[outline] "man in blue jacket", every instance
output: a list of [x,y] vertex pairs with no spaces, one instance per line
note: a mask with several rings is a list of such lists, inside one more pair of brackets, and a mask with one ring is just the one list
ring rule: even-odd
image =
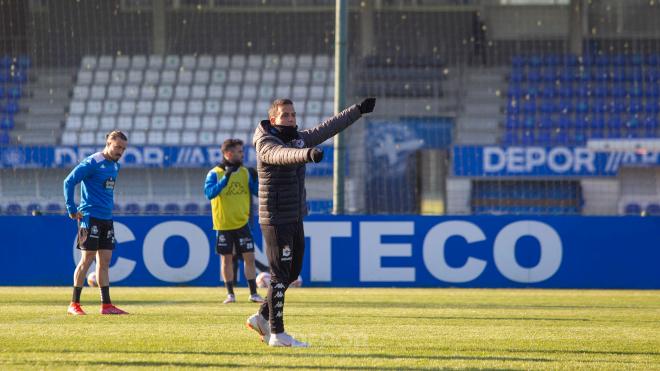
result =
[[[112,214],[114,203],[114,189],[120,166],[118,162],[127,147],[127,136],[120,131],[113,131],[106,135],[106,145],[102,152],[98,152],[86,158],[71,171],[64,181],[64,195],[67,212],[70,218],[78,221],[78,231],[77,248],[81,250],[81,259],[74,272],[73,297],[67,312],[72,315],[86,315],[80,305],[80,296],[87,271],[96,257],[96,273],[102,301],[101,314],[129,314],[112,304],[109,292],[109,267],[115,242]],[[75,186],[81,182],[80,206],[76,207],[74,199]]]

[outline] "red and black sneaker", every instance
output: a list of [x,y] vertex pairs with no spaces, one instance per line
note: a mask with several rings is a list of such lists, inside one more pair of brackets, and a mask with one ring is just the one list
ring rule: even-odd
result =
[[67,310],[67,314],[72,315],[86,315],[86,314],[83,310],[80,305],[80,303],[72,302],[71,302]]
[[128,314],[130,313],[124,311],[117,307],[112,304],[102,304],[101,311],[99,312],[103,315],[107,315],[105,314],[111,315],[115,314],[119,315],[124,314]]

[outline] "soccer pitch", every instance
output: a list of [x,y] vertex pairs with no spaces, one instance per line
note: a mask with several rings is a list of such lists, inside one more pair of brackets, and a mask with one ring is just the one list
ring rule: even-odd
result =
[[89,315],[78,317],[66,316],[66,310],[72,289],[65,287],[0,287],[0,369],[33,368],[64,369],[81,368],[152,368],[351,369],[407,370],[444,368],[453,369],[660,369],[660,291],[452,289],[293,288],[287,291],[285,317],[287,331],[301,340],[311,342],[311,349],[271,348],[260,342],[256,334],[245,327],[245,319],[257,310],[257,305],[247,302],[247,289],[237,289],[238,304],[223,305],[224,288],[140,288],[114,287],[111,293],[117,305],[130,312],[130,316],[102,316],[98,314],[99,290],[87,288],[83,290],[82,305]]

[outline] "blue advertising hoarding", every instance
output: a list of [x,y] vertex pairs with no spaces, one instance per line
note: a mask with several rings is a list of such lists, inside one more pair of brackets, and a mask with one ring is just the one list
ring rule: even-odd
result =
[[[211,168],[222,161],[222,154],[219,146],[128,146],[120,162],[123,167],[142,168],[154,167],[159,168]],[[72,168],[89,155],[102,150],[102,147],[49,146],[19,147],[0,147],[0,168]],[[328,176],[332,175],[334,151],[332,146],[323,146],[324,156],[323,161],[312,166],[307,166],[307,174],[311,176]],[[245,146],[245,166],[256,167],[256,154],[253,146]]]
[[[307,245],[302,276],[306,286],[385,287],[473,287],[616,288],[660,289],[660,275],[656,266],[660,258],[660,217],[564,217],[482,216],[460,217],[386,216],[311,216],[305,223]],[[212,247],[214,239],[210,217],[195,217],[119,217],[115,219],[115,232],[118,243],[114,254],[110,272],[113,285],[144,286],[219,286],[219,263]],[[70,285],[76,259],[74,222],[65,217],[53,216],[27,217],[0,217],[0,231],[3,237],[0,253],[0,285]],[[258,228],[255,233],[257,259],[266,262]]]
[[621,166],[660,166],[660,152],[595,152],[584,147],[550,147],[528,146],[523,147],[477,146],[454,146],[452,153],[452,160],[453,176],[459,176],[480,177],[484,176],[565,177],[607,177],[616,176]]

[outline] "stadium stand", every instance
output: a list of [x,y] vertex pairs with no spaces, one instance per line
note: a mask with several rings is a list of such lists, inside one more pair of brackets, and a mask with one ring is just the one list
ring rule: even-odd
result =
[[573,55],[540,55],[516,56],[512,58],[509,80],[505,127],[501,142],[506,145],[584,145],[589,138],[654,138],[658,136],[658,126],[657,115],[660,109],[657,101],[660,93],[659,81],[660,77],[656,69],[658,56],[654,54],[614,55],[601,54],[596,56],[586,55],[580,58]]
[[204,145],[221,142],[222,138],[235,137],[249,139],[256,125],[265,115],[270,102],[277,96],[291,96],[298,106],[306,110],[301,125],[309,128],[332,114],[334,72],[329,55],[288,54],[250,55],[236,54],[232,55],[184,55],[84,56],[80,64],[68,109],[69,113],[60,142],[67,145],[98,145],[104,142],[103,134],[115,127],[127,132],[133,144],[162,145]]
[[477,181],[473,183],[471,199],[472,212],[476,214],[580,214],[583,202],[580,184],[576,181]]

